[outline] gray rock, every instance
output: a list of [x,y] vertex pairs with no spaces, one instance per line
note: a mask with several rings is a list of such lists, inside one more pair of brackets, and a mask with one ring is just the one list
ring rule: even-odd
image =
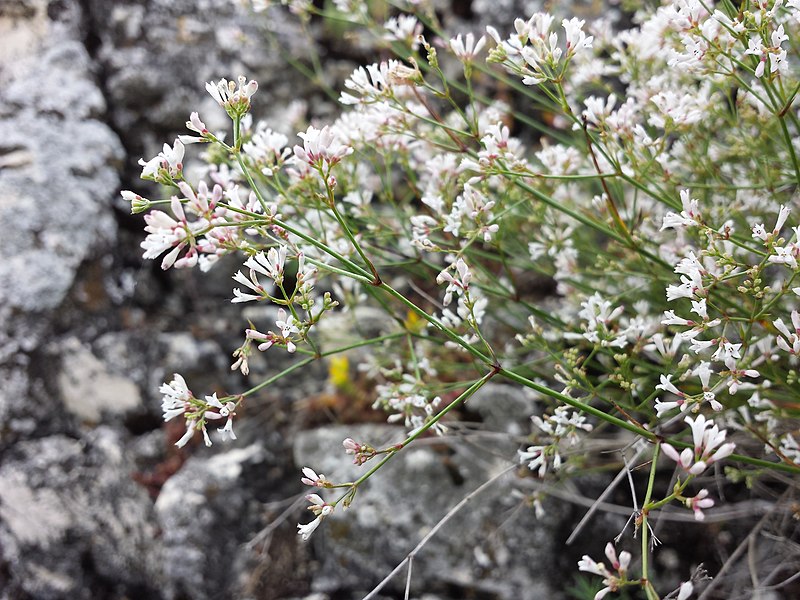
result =
[[[318,563],[313,582],[315,591],[331,593],[347,590],[355,597],[368,592],[396,566],[449,510],[480,485],[510,465],[486,452],[471,452],[462,444],[450,448],[429,439],[406,449],[362,485],[350,510],[345,512],[339,507],[313,535],[310,541]],[[413,562],[412,594],[446,591],[445,595],[481,593],[500,598],[532,599],[560,597],[547,580],[554,554],[552,525],[557,519],[537,523],[530,511],[515,511],[520,503],[512,493],[514,476],[510,473],[477,496],[433,537]],[[333,482],[353,481],[372,464],[356,468],[342,450],[342,440],[347,437],[379,447],[400,441],[406,436],[401,429],[389,426],[364,425],[360,426],[332,426],[304,432],[296,436],[294,449],[297,466],[310,466]],[[386,588],[397,593],[404,588],[405,571]],[[338,497],[330,492],[322,492],[332,499]],[[513,523],[505,521],[513,514]]]
[[241,596],[235,592],[231,564],[257,528],[259,521],[259,506],[252,494],[243,484],[247,472],[263,465],[266,455],[260,444],[244,447],[217,448],[214,454],[201,453],[189,459],[182,469],[168,480],[162,489],[155,506],[157,518],[162,531],[160,563],[164,565],[165,577],[163,592],[166,598],[186,597],[197,599]]
[[476,392],[466,403],[466,408],[479,414],[482,419],[486,429],[491,432],[503,433],[512,436],[523,436],[528,434],[530,430],[530,416],[534,414],[536,409],[536,401],[534,395],[520,387],[489,382]]
[[[4,67],[0,74],[0,194],[0,222],[15,224],[0,238],[0,250],[6,258],[0,268],[0,361],[17,351],[34,349],[45,330],[39,317],[60,305],[73,283],[79,264],[114,241],[116,226],[111,214],[103,209],[119,188],[117,170],[123,155],[119,140],[110,128],[96,119],[105,111],[104,97],[94,81],[89,54],[79,41],[71,19],[55,22],[48,17],[45,2],[30,2],[25,20],[0,14],[0,29],[8,29],[10,43],[4,43]],[[66,13],[78,11],[77,3],[66,3]]]
[[[82,441],[56,436],[18,443],[0,469],[0,540],[6,569],[10,575],[6,591],[16,598],[26,594],[36,598],[93,598],[97,592],[105,593],[107,598],[121,598],[128,594],[140,592],[140,597],[154,597],[151,583],[158,574],[158,565],[152,561],[152,549],[157,543],[151,504],[144,491],[130,477],[132,466],[124,451],[124,441],[110,428],[102,427],[93,431]],[[88,564],[96,574],[93,582],[85,579]]]
[[[258,79],[261,89],[254,106],[255,114],[265,115],[269,106],[285,106],[311,88],[298,74],[287,67],[281,56],[283,51],[297,58],[308,55],[308,48],[296,22],[281,9],[270,11],[269,18],[255,19],[237,3],[226,0],[204,0],[136,2],[115,3],[110,9],[103,0],[93,0],[88,3],[93,27],[99,42],[97,55],[106,76],[106,91],[114,124],[130,142],[132,150],[149,158],[159,151],[170,134],[184,133],[184,123],[192,110],[197,110],[211,130],[230,129],[229,120],[204,89],[204,82],[236,78],[239,74]],[[265,38],[270,38],[275,45],[264,44]]]
[[63,365],[58,377],[59,390],[66,410],[82,420],[94,423],[99,422],[103,413],[111,413],[119,417],[140,407],[141,399],[138,387],[128,378],[109,371],[106,366],[75,338],[71,338],[63,343],[61,349],[65,356]]

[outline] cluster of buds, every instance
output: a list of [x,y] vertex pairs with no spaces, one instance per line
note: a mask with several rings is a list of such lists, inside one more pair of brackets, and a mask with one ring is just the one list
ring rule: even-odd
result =
[[454,293],[460,294],[468,290],[472,275],[468,266],[462,258],[458,258],[454,265],[455,276],[450,272],[452,265],[439,273],[435,282],[440,285],[446,282],[448,284],[443,301],[443,305],[446,306],[450,304]]
[[303,146],[295,145],[293,150],[295,158],[302,163],[306,163],[314,169],[328,171],[345,157],[353,153],[353,148],[338,142],[334,131],[327,126],[319,130],[310,125],[306,132],[302,132],[297,135],[303,140]]
[[536,472],[540,478],[545,475],[550,464],[555,472],[563,466],[563,460],[559,452],[559,447],[562,440],[566,440],[571,445],[575,445],[579,440],[579,430],[590,432],[593,427],[580,412],[574,410],[571,415],[569,406],[559,406],[553,415],[548,416],[543,419],[537,416],[532,417],[533,423],[552,440],[549,445],[530,446],[524,451],[518,451],[518,457],[520,462],[527,465],[529,469]]
[[353,462],[357,465],[362,465],[377,455],[378,452],[375,448],[368,444],[361,444],[356,442],[351,438],[347,438],[342,442],[346,453],[354,456]]

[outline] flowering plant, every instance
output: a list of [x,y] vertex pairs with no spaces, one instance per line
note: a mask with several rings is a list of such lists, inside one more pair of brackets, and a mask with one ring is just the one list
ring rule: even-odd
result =
[[[407,436],[384,448],[348,438],[342,444],[358,465],[372,464],[355,482],[333,482],[306,466],[302,483],[320,490],[307,496],[315,520],[297,527],[306,540],[337,507],[351,505],[360,486],[407,446],[430,432],[447,436],[447,415],[495,378],[536,395],[546,409],[532,417],[534,429],[516,457],[534,477],[560,483],[590,465],[588,442],[600,435],[618,440],[620,447],[641,439],[637,457],[650,473],[640,504],[634,489],[632,517],[640,542],[638,576],[631,578],[632,554],[606,547],[612,570],[584,555],[578,568],[604,578],[596,599],[627,586],[640,586],[648,599],[659,598],[648,565],[655,541],[649,519],[667,506],[685,507],[700,522],[717,501],[702,483],[724,461],[730,485],[757,477],[800,474],[796,424],[798,395],[796,367],[800,350],[800,230],[797,207],[800,73],[789,52],[800,39],[800,2],[764,0],[742,4],[677,0],[633,13],[633,27],[624,30],[610,17],[589,23],[540,12],[509,25],[507,34],[489,26],[487,36],[455,35],[447,44],[435,15],[422,1],[383,24],[372,21],[369,11],[342,0],[328,13],[302,1],[289,4],[303,18],[316,14],[364,27],[398,57],[358,68],[343,82],[340,101],[347,108],[333,123],[308,125],[297,143],[249,115],[258,85],[253,81],[207,83],[205,87],[232,120],[232,139],[209,131],[195,112],[186,124],[194,136],[182,136],[143,166],[142,176],[168,187],[170,198],[153,201],[126,190],[135,212],[146,211],[145,259],[163,256],[162,268],[213,268],[225,254],[244,255],[231,302],[277,304],[275,324],[248,327],[231,367],[247,376],[254,351],[295,353],[297,361],[269,381],[362,346],[371,347],[367,370],[376,409],[407,428]],[[179,374],[161,388],[165,419],[184,417],[187,428],[181,446],[198,430],[210,446],[207,421],[227,419],[219,434],[232,440],[236,409],[265,383],[233,396],[196,398]],[[321,345],[318,325],[337,312],[357,321],[367,306],[384,312],[391,326],[379,334],[331,349]],[[183,176],[185,145],[207,143],[203,179],[193,184]],[[666,468],[675,473],[665,490],[655,484]],[[672,597],[689,598],[694,585],[687,580]],[[498,98],[504,89],[514,90],[513,104]]]

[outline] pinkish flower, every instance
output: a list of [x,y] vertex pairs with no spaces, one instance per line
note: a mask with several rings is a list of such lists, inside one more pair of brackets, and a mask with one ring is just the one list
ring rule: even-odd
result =
[[727,433],[700,413],[695,419],[688,415],[684,420],[691,428],[693,437],[694,449],[686,448],[680,453],[672,446],[666,443],[662,445],[665,454],[677,463],[680,468],[694,476],[702,472],[710,465],[730,455],[736,447],[734,443],[724,443]]
[[592,559],[588,555],[584,555],[578,564],[579,570],[599,575],[603,577],[603,583],[607,586],[602,589],[594,596],[594,600],[600,600],[610,592],[618,590],[621,584],[627,581],[627,570],[630,564],[632,558],[630,553],[626,551],[621,552],[618,557],[613,545],[609,542],[605,548],[605,553],[617,575],[612,574],[604,563],[598,563]]
[[155,157],[147,161],[140,159],[139,163],[143,168],[141,174],[142,179],[150,180],[167,185],[172,184],[173,180],[181,177],[182,173],[184,153],[185,149],[183,143],[177,138],[172,147],[165,143],[161,152]]
[[186,121],[186,128],[199,134],[199,136],[182,135],[178,138],[184,145],[188,144],[209,142],[213,138],[203,122],[200,120],[197,112],[191,112],[189,121]]
[[312,504],[306,508],[315,514],[316,518],[311,522],[307,524],[298,524],[298,533],[306,542],[321,523],[324,518],[333,512],[334,506],[327,504],[318,494],[310,494],[305,497]]
[[297,134],[303,139],[304,146],[294,145],[294,154],[296,159],[309,165],[314,168],[320,169],[324,166],[331,167],[353,152],[353,148],[338,142],[334,133],[328,125],[319,130],[310,125],[306,132]]
[[696,520],[700,521],[704,520],[705,516],[702,510],[713,507],[715,503],[713,499],[708,498],[708,492],[706,489],[702,489],[695,497],[686,499],[685,502],[687,507],[692,509]]
[[306,485],[316,487],[330,487],[330,482],[321,474],[318,475],[314,470],[309,467],[304,467],[302,470],[304,477],[301,478],[301,482]]

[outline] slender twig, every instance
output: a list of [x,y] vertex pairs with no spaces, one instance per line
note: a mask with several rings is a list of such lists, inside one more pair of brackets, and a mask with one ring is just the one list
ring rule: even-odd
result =
[[[589,509],[576,526],[566,541],[566,545],[570,545],[579,535],[583,528],[588,522],[596,511],[603,507],[605,498],[609,496],[619,483],[630,472],[626,460],[626,464],[593,503]],[[636,452],[629,462],[636,462],[648,447],[645,443],[639,441]]]
[[[495,482],[516,468],[516,465],[511,465],[495,475],[467,495],[447,512],[444,516],[417,545],[377,586],[362,599],[365,600],[370,600],[377,597],[378,594],[393,577],[402,570],[405,565],[409,564],[409,572],[411,562],[421,550],[439,531],[446,523],[472,500],[486,490],[493,486]],[[411,584],[407,582],[407,588]]]

